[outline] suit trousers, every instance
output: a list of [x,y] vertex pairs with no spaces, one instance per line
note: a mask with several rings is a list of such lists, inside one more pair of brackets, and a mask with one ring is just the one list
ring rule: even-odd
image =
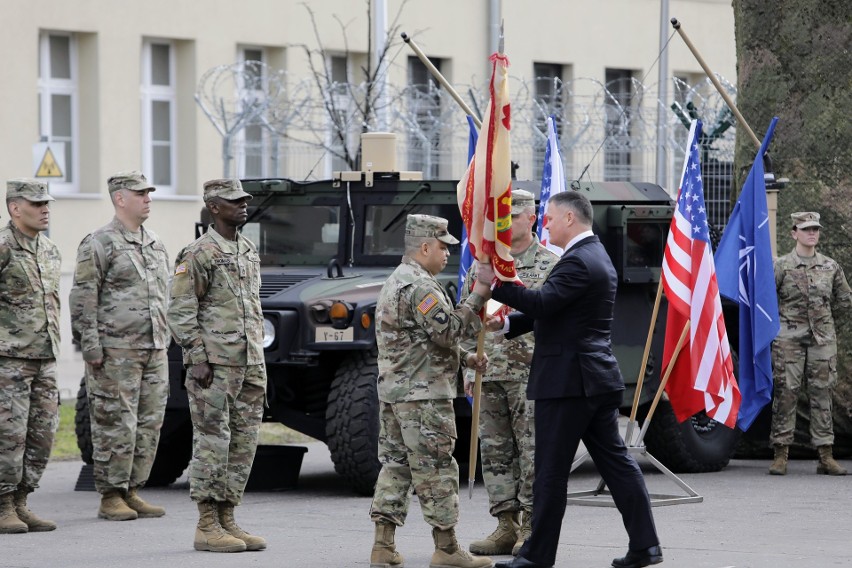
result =
[[567,499],[567,483],[574,456],[582,439],[604,481],[610,490],[629,536],[629,549],[642,550],[659,544],[651,509],[650,500],[641,470],[633,457],[629,454],[618,429],[618,411],[622,398],[622,390],[591,397],[536,399],[535,416],[535,467],[536,475],[533,487],[533,500],[532,533],[520,552],[521,556],[543,566],[554,566]]

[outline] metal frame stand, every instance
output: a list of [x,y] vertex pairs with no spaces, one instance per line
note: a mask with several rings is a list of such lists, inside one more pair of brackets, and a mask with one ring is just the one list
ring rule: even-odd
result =
[[[632,444],[628,442],[627,449],[630,454],[636,456],[642,456],[669,479],[684,491],[686,495],[664,494],[649,493],[652,507],[690,503],[699,503],[703,501],[703,497],[694,490],[674,473],[648,452],[643,442],[649,424],[647,420],[642,428],[636,441]],[[594,490],[574,492],[568,492],[567,497],[568,504],[588,506],[595,506],[614,507],[615,505],[610,491],[606,489],[606,484],[602,478]],[[589,452],[585,451],[579,457],[575,457],[571,467],[571,472],[575,471],[583,462],[590,458]],[[635,421],[630,420],[624,438],[632,441]]]

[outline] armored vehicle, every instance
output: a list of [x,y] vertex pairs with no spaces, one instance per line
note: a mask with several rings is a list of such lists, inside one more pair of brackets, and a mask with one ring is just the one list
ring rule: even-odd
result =
[[[414,212],[449,218],[451,232],[459,237],[462,233],[456,195],[456,181],[425,181],[405,172],[344,172],[327,181],[299,182],[287,179],[245,179],[242,186],[254,196],[243,232],[256,243],[262,264],[261,298],[264,314],[264,344],[268,377],[268,406],[263,420],[279,422],[328,444],[336,471],[360,494],[371,494],[380,467],[377,458],[378,420],[375,304],[382,285],[401,259],[406,215]],[[651,316],[673,204],[665,189],[652,184],[621,182],[588,183],[576,187],[591,199],[595,212],[595,232],[602,237],[620,276],[613,332],[614,349],[629,387],[624,397],[625,412],[630,410]],[[679,425],[665,401],[653,420],[645,441],[653,454],[675,471],[715,471],[727,465],[736,433],[700,415]],[[170,483],[180,475],[190,459],[191,429],[180,354],[174,345],[170,354],[171,397],[150,484]],[[648,365],[642,403],[649,402],[658,384],[665,315],[661,312]],[[459,434],[457,460],[466,461],[471,407],[461,395],[455,402]],[[455,298],[460,248],[451,246],[451,260],[439,279]],[[86,459],[87,412],[78,412],[78,432]],[[514,186],[538,194],[540,183],[519,181]],[[82,389],[77,410],[85,410],[85,394]]]

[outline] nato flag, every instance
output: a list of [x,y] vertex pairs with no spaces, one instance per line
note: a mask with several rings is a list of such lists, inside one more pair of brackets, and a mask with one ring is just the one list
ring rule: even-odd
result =
[[771,400],[773,384],[772,380],[771,343],[780,329],[770,241],[770,231],[765,182],[763,157],[771,140],[778,117],[772,120],[715,254],[719,292],[739,304],[739,371],[738,382],[742,398],[737,424],[743,432],[749,428],[762,408]]

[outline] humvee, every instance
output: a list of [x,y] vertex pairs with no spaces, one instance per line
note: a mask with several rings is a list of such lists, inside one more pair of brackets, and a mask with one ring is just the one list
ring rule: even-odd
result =
[[[462,235],[454,180],[421,180],[419,173],[366,171],[337,173],[331,180],[304,183],[287,179],[243,179],[243,188],[254,196],[243,233],[256,243],[262,264],[261,298],[264,317],[264,345],[268,378],[268,405],[263,420],[278,422],[327,444],[337,472],[360,494],[371,495],[380,466],[377,458],[378,418],[375,306],[382,284],[401,260],[406,216],[412,212],[447,217],[452,235]],[[624,411],[629,413],[651,317],[673,205],[669,193],[655,184],[623,182],[586,182],[574,188],[588,195],[594,207],[594,229],[608,250],[619,275],[612,340],[628,388],[624,396]],[[649,451],[675,472],[717,471],[727,465],[738,434],[700,414],[679,425],[668,404],[664,401],[654,416],[645,439]],[[184,382],[186,378],[178,347],[171,346],[169,367],[171,391],[161,438],[149,485],[169,484],[180,476],[190,460],[192,434]],[[653,349],[646,365],[640,419],[659,383],[665,313],[662,308],[654,334]],[[457,461],[466,463],[471,407],[461,393],[455,404],[459,436]],[[82,387],[78,402],[78,438],[85,460],[91,456],[86,393]],[[460,247],[454,246],[446,270],[438,278],[453,298],[456,294]],[[540,181],[516,181],[513,185],[539,195]]]

